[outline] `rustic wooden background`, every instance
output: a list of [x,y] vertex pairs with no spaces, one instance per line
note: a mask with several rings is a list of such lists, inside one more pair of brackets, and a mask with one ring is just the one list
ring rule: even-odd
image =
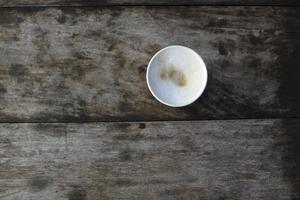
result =
[[[292,200],[300,197],[300,1],[292,0],[152,0],[0,0],[0,200],[42,200],[83,200],[122,199],[126,200],[155,199],[220,200],[237,199]],[[145,80],[145,73],[148,61],[155,52],[164,47],[173,44],[185,45],[192,48],[202,56],[208,68],[208,85],[202,97],[192,105],[182,108],[170,108],[159,103],[150,95]]]

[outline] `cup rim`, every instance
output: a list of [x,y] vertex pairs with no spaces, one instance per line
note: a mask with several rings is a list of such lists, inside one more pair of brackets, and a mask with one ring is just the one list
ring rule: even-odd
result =
[[[147,66],[146,75],[146,77],[147,85],[151,93],[155,98],[157,100],[161,103],[168,106],[173,107],[183,107],[191,104],[195,102],[203,93],[206,87],[208,79],[208,74],[206,65],[204,61],[200,55],[197,52],[190,48],[185,46],[179,45],[170,45],[172,46],[168,46],[161,49],[153,55],[149,62]],[[149,79],[149,69],[153,61],[161,52],[166,50],[170,48],[178,48],[176,47],[188,49],[190,51],[194,54],[202,61],[204,69],[205,82],[202,90],[199,90],[198,95],[191,101],[184,104],[180,104],[180,105],[168,103],[159,98],[153,91],[150,84]]]

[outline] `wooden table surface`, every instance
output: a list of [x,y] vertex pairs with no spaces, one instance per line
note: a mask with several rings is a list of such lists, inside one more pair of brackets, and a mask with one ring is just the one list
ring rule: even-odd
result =
[[[0,200],[107,200],[113,199],[132,200],[182,200],[219,200],[240,199],[287,200],[300,199],[300,1],[294,0],[102,0],[0,0]],[[208,69],[208,85],[202,97],[192,105],[181,108],[173,108],[162,105],[152,97],[146,85],[145,74],[147,63],[155,52],[164,47],[173,44],[185,45],[193,49],[203,57]]]

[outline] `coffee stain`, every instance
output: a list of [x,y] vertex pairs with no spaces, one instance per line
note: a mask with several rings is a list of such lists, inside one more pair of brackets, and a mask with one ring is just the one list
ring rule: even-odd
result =
[[183,72],[173,69],[172,68],[169,72],[169,78],[176,84],[180,86],[185,86],[186,84],[186,78]]
[[170,66],[161,71],[160,76],[161,79],[164,80],[170,79],[170,80],[178,86],[182,87],[186,85],[187,83],[187,79],[185,74],[181,71],[177,69],[173,66]]

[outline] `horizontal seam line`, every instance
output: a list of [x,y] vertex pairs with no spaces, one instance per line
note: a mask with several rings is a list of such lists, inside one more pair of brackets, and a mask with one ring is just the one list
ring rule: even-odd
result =
[[14,121],[0,122],[0,124],[82,124],[87,123],[85,124],[92,123],[130,123],[157,122],[178,122],[203,121],[232,121],[261,120],[300,120],[300,117],[268,117],[264,118],[246,118],[226,119],[188,119],[184,120],[180,119],[162,120],[116,120],[105,120],[85,121],[51,121],[47,122],[29,121],[28,122],[24,121],[22,122],[18,121]]
[[179,6],[186,7],[191,7],[195,6],[200,7],[283,7],[287,8],[300,7],[300,4],[288,4],[284,5],[278,4],[263,4],[259,5],[255,4],[242,4],[244,5],[236,4],[231,4],[233,5],[227,4],[177,4],[137,4],[109,5],[100,5],[94,4],[96,5],[24,5],[16,6],[18,5],[6,6],[0,6],[0,8],[9,9],[24,9],[29,8],[27,9],[34,8],[95,8],[116,7],[181,7]]

